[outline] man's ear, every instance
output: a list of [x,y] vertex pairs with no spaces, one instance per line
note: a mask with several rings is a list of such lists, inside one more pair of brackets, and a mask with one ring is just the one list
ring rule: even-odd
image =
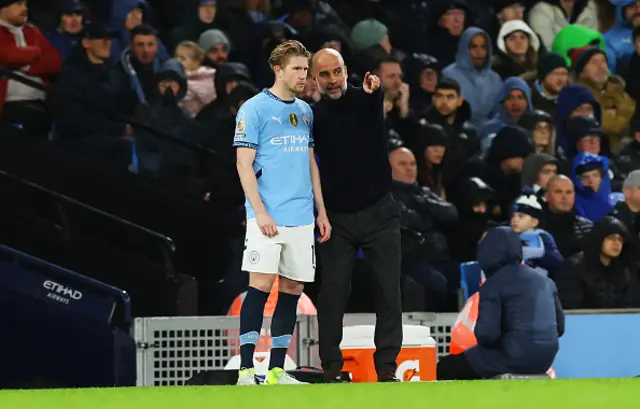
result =
[[539,227],[540,223],[540,222],[537,218],[533,218],[533,228],[535,228]]

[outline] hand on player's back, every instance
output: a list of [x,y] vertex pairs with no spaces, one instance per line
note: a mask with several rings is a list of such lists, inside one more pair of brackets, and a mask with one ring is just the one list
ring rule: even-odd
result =
[[278,233],[277,226],[274,220],[266,213],[256,213],[256,221],[259,227],[263,234],[269,237],[275,237]]

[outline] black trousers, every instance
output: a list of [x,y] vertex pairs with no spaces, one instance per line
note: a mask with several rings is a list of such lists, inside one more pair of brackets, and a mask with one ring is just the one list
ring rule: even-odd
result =
[[351,289],[351,277],[358,249],[362,247],[367,262],[373,272],[375,309],[377,318],[374,338],[376,349],[374,360],[378,374],[384,374],[396,370],[396,359],[402,344],[402,319],[400,289],[401,265],[400,216],[400,208],[390,193],[371,206],[355,213],[339,213],[330,211],[328,215],[332,226],[332,238],[318,248],[322,264],[322,281],[318,299],[319,351],[323,369],[333,374],[339,371],[343,364],[342,354],[339,347],[343,334],[343,318],[347,305]]
[[482,379],[479,375],[475,373],[468,361],[464,353],[454,355],[448,355],[441,358],[438,363],[436,371],[437,373],[437,380],[469,380]]

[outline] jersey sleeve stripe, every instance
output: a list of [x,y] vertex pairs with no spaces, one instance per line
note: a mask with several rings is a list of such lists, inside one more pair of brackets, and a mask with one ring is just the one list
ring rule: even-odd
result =
[[236,141],[233,143],[233,147],[239,147],[255,149],[257,150],[258,146],[256,143],[249,142],[245,141]]

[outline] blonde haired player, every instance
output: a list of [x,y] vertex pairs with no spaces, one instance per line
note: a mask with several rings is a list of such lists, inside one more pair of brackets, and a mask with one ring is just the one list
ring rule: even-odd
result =
[[272,348],[265,384],[297,384],[301,383],[283,370],[285,357],[295,326],[298,300],[306,282],[314,282],[315,274],[314,201],[318,212],[317,220],[321,243],[330,239],[331,230],[322,196],[319,173],[314,154],[312,131],[313,113],[308,104],[294,96],[303,91],[306,82],[310,54],[299,41],[288,41],[279,45],[272,51],[269,62],[275,75],[275,84],[247,101],[237,114],[234,144],[237,149],[237,169],[246,196],[247,226],[242,269],[250,272],[249,288],[242,306],[240,321],[241,365],[237,385],[253,385],[258,383],[253,365],[253,355],[262,325],[264,307],[275,279],[279,275],[279,295],[271,326]]

